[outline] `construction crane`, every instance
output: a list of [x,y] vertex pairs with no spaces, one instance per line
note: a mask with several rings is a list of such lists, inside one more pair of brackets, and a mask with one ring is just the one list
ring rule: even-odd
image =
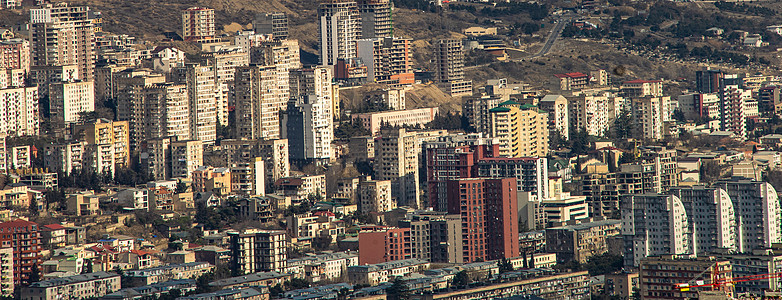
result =
[[[765,280],[767,279],[782,278],[782,272],[774,273],[770,273],[738,277],[734,277],[729,280],[714,280],[710,283],[707,283],[703,280],[698,279],[707,271],[702,273],[694,279],[686,283],[675,284],[677,289],[682,292],[686,292],[693,288],[705,287],[709,287],[718,288],[722,286],[731,286],[737,283],[750,281]],[[706,270],[712,269],[711,267]]]

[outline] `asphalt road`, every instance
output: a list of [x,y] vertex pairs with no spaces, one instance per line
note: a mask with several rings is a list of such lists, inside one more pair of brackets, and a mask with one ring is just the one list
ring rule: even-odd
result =
[[540,57],[546,55],[551,49],[555,42],[560,36],[564,28],[570,21],[570,17],[564,17],[559,19],[555,26],[550,33],[544,45],[537,54],[532,55],[530,58]]

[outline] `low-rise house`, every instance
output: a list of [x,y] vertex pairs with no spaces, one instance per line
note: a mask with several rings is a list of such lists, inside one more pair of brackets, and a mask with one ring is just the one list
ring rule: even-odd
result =
[[347,268],[358,265],[358,255],[350,252],[339,252],[335,253],[328,253],[317,255],[312,255],[301,258],[288,260],[286,270],[287,273],[293,273],[296,277],[306,279],[314,282],[318,282],[326,280],[340,279],[347,274]]

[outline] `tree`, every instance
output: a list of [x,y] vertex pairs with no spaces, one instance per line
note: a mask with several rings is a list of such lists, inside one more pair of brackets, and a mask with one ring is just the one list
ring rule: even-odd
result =
[[319,251],[326,250],[330,247],[333,239],[331,235],[326,235],[322,236],[318,236],[312,239],[312,245],[315,249]]
[[464,288],[471,284],[472,280],[468,274],[464,271],[460,271],[454,276],[452,286],[459,288]]
[[[498,264],[500,273],[504,273],[513,271],[514,270],[512,264],[506,259],[504,258],[500,260]],[[526,262],[526,254],[524,258]]]
[[682,110],[680,109],[675,109],[673,113],[673,118],[678,121],[684,123],[686,122],[686,118]]
[[596,255],[589,258],[586,264],[582,266],[589,272],[590,276],[596,276],[608,274],[621,270],[623,266],[624,262],[623,256],[604,253],[605,254]]
[[37,263],[35,263],[31,268],[29,277],[28,282],[30,284],[40,281],[40,271]]
[[392,300],[401,300],[410,298],[410,291],[407,285],[400,277],[396,277],[393,281],[391,286],[386,291],[387,299]]
[[306,280],[297,278],[294,278],[284,283],[286,290],[294,290],[306,288],[310,287],[310,283]]

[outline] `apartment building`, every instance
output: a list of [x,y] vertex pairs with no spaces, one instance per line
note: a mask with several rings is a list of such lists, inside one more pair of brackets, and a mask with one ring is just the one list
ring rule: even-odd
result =
[[49,86],[49,95],[50,99],[49,108],[52,120],[58,124],[63,126],[72,124],[80,121],[79,116],[80,113],[91,112],[95,110],[94,86],[94,82],[90,81],[82,81],[80,82],[60,82],[54,83]]
[[330,237],[332,241],[336,242],[338,237],[345,234],[345,225],[342,221],[338,219],[334,213],[325,211],[309,213],[294,215],[287,218],[286,217],[289,235],[293,238],[304,240],[320,237]]
[[264,171],[266,175],[265,181],[270,185],[280,178],[284,178],[290,176],[289,150],[289,145],[287,139],[267,140],[224,140],[220,142],[227,165],[231,167],[241,167],[245,164],[249,163],[253,163],[256,157],[264,158]]
[[273,66],[252,65],[247,67],[241,67],[237,69],[235,85],[236,99],[235,97],[237,127],[236,137],[248,139],[262,139],[271,140],[280,138],[280,113],[288,99],[284,98],[279,89],[277,68]]
[[583,130],[588,134],[594,136],[605,136],[619,114],[625,109],[629,109],[629,105],[625,99],[621,97],[617,97],[607,92],[594,94],[582,94],[569,98],[568,109],[569,107],[569,124],[578,130]]
[[248,49],[237,47],[223,47],[212,51],[203,53],[199,59],[203,64],[211,66],[214,73],[217,106],[216,113],[220,126],[228,126],[229,102],[233,104],[235,77],[237,67],[246,66],[250,65],[250,57]]
[[380,38],[362,39],[357,41],[357,55],[365,62],[367,69],[367,81],[395,85],[405,85],[414,83],[415,80],[412,68],[412,53],[411,48],[412,40],[404,38],[390,37]]
[[198,167],[203,165],[203,145],[202,141],[194,140],[188,141],[179,141],[171,142],[170,147],[171,161],[171,178],[191,178],[193,173]]
[[[435,140],[424,142],[422,146],[425,158],[427,191],[429,201],[428,205],[439,211],[447,211],[446,192],[446,180],[469,177],[478,177],[477,166],[480,160],[490,157],[494,157],[499,155],[498,139],[488,138],[479,132],[478,134],[453,134],[439,137]],[[484,177],[493,177],[491,176],[480,175]]]
[[216,168],[209,166],[199,166],[192,174],[192,184],[194,192],[211,192],[220,195],[230,195],[232,186],[231,177],[231,168]]
[[468,178],[447,180],[447,193],[448,213],[462,216],[463,259],[465,263],[515,257],[519,255],[518,228],[518,205],[516,187],[517,183],[513,178],[495,179]]
[[337,252],[335,253],[328,253],[303,257],[303,258],[292,259],[288,261],[288,269],[285,273],[291,273],[303,276],[306,276],[314,282],[318,282],[341,278],[347,275],[347,271],[348,267],[360,265],[358,263],[358,255],[351,252]]
[[736,231],[741,233],[737,241],[738,245],[737,251],[741,253],[749,253],[753,250],[766,249],[772,248],[773,244],[782,242],[782,236],[780,226],[782,222],[782,212],[780,212],[780,205],[777,192],[770,183],[744,179],[734,179],[717,182],[714,186],[726,191],[733,204],[733,209],[737,223]]
[[381,226],[363,226],[359,232],[358,236],[359,246],[359,265],[373,264],[410,259],[412,258],[411,241],[410,228],[400,228]]
[[213,144],[216,138],[218,100],[220,93],[216,79],[214,70],[215,66],[205,66],[197,64],[187,64],[184,68],[176,69],[177,73],[175,83],[185,83],[187,87],[187,94],[189,98],[190,135],[192,139],[199,140],[207,144]]
[[38,135],[40,130],[39,108],[39,96],[37,87],[12,87],[8,88],[0,88],[0,119],[4,120],[0,124],[0,133],[9,136]]
[[744,235],[737,231],[737,217],[742,218],[744,213],[736,212],[731,198],[726,191],[720,188],[698,185],[689,187],[679,187],[671,189],[670,193],[678,197],[682,202],[685,211],[690,220],[688,231],[692,235],[693,245],[692,254],[699,255],[709,255],[720,249],[738,250],[739,237]]
[[639,275],[640,295],[645,299],[685,299],[698,298],[702,291],[714,291],[723,292],[726,297],[733,297],[734,293],[733,285],[727,284],[713,286],[695,287],[684,289],[677,288],[677,283],[686,284],[706,277],[712,282],[730,282],[734,279],[730,260],[718,259],[713,257],[695,258],[685,255],[663,255],[645,258],[640,262]]
[[356,40],[360,38],[362,33],[362,26],[361,17],[358,6],[355,0],[322,0],[319,4],[317,12],[318,17],[319,33],[320,65],[336,65],[339,59],[347,59],[356,57]]
[[167,137],[162,138],[153,138],[143,141],[145,142],[141,145],[140,162],[141,166],[150,177],[155,180],[163,180],[171,178],[171,171],[170,167],[171,161],[171,139]]
[[432,121],[439,111],[439,107],[433,107],[431,108],[424,108],[404,110],[355,114],[351,115],[354,121],[360,121],[362,125],[374,135],[376,135],[384,124],[388,124],[390,126],[422,126]]
[[21,299],[27,300],[68,298],[69,299],[82,299],[94,297],[102,297],[106,295],[121,290],[120,275],[114,273],[104,272],[90,273],[65,277],[46,280],[34,283],[22,288],[21,295]]
[[282,138],[288,139],[290,146],[290,158],[297,161],[318,161],[322,162],[327,161],[333,157],[331,144],[334,138],[333,120],[331,99],[311,94],[298,99],[289,101],[287,110],[283,114],[283,121],[284,125],[283,129]]
[[0,70],[5,69],[21,69],[26,72],[30,72],[31,60],[30,53],[31,49],[29,40],[17,38],[13,39],[0,40]]
[[486,134],[499,139],[500,149],[500,155],[506,157],[544,157],[548,155],[549,147],[548,113],[540,110],[535,106],[526,104],[523,105],[517,102],[511,100],[499,104],[499,106],[489,110],[490,123],[489,130]]
[[664,115],[663,107],[670,99],[670,97],[640,97],[636,98],[632,98],[632,115],[634,126],[634,136],[649,140],[659,140],[663,138],[664,134],[663,114]]
[[29,284],[30,277],[33,270],[33,265],[40,265],[42,261],[42,247],[38,224],[33,222],[19,219],[0,223],[0,248],[13,247],[13,279],[14,285]]
[[347,281],[352,284],[364,284],[374,286],[391,280],[395,277],[418,272],[424,271],[430,268],[431,264],[426,261],[415,259],[407,259],[403,260],[399,260],[366,265],[362,264],[361,265],[348,267],[347,273],[348,277]]
[[247,229],[240,233],[235,231],[229,232],[231,256],[231,269],[238,274],[249,274],[259,272],[281,272],[286,268],[287,256],[287,240],[285,231],[260,230],[256,229]]
[[414,215],[399,221],[399,228],[410,228],[412,258],[417,259],[434,262],[453,263],[459,263],[463,262],[462,235],[461,227],[462,223],[461,215],[447,215],[444,213],[434,213],[432,214],[426,214]]
[[266,192],[268,172],[265,171],[265,167],[270,161],[264,157],[254,157],[236,163],[232,163],[230,168],[231,182],[231,190],[235,193],[243,195],[264,196]]
[[94,72],[96,52],[95,37],[95,30],[89,7],[83,6],[70,6],[66,3],[59,3],[55,4],[47,4],[39,8],[30,9],[30,30],[31,66],[55,66],[76,65],[78,70],[78,78],[85,81],[92,81]]
[[678,196],[653,194],[637,194],[635,195],[622,195],[620,202],[622,221],[621,228],[625,247],[624,262],[625,267],[636,267],[640,265],[642,260],[649,256],[672,254],[683,254],[690,253],[692,244],[691,236],[688,232],[690,221],[687,216],[684,205]]
[[374,212],[378,213],[387,212],[397,207],[396,203],[392,197],[392,185],[390,180],[372,180],[369,177],[368,179],[360,181],[357,188],[358,210],[364,213],[370,213]]
[[444,91],[452,96],[467,96],[472,95],[472,82],[464,80],[464,52],[463,45],[461,40],[440,40],[435,43],[436,67],[435,79],[442,85]]
[[276,39],[283,40],[287,39],[289,32],[289,22],[287,14],[283,12],[275,12],[271,13],[264,13],[256,15],[253,21],[253,30],[256,34],[271,35]]
[[660,80],[632,80],[623,82],[620,88],[621,92],[625,94],[625,96],[630,98],[651,97],[663,97],[663,82]]
[[481,133],[489,132],[490,124],[490,117],[489,110],[496,107],[501,103],[505,101],[501,96],[491,95],[483,95],[479,96],[462,97],[464,102],[462,109],[462,113],[467,119],[470,126],[477,132],[483,132]]
[[545,198],[540,201],[540,207],[545,217],[546,223],[550,226],[561,223],[579,220],[589,219],[589,206],[584,196],[574,196],[566,192],[564,193],[555,193],[555,195],[550,198]]
[[573,73],[556,74],[554,75],[558,80],[560,84],[560,90],[566,91],[571,90],[577,90],[586,87],[589,82],[589,75],[584,74],[579,72],[571,72]]
[[86,141],[88,145],[95,146],[100,146],[105,145],[111,147],[114,155],[113,159],[117,168],[130,168],[129,124],[129,121],[112,121],[104,119],[99,119],[91,123],[81,124],[75,126],[73,136],[80,140]]
[[539,101],[538,106],[541,110],[548,112],[548,126],[550,134],[557,133],[562,140],[566,140],[569,139],[570,130],[569,116],[568,99],[561,95],[546,95]]
[[214,11],[214,9],[201,7],[191,7],[182,12],[182,36],[184,40],[189,41],[204,42],[209,41],[215,38],[216,31]]
[[13,247],[7,247],[3,246],[5,247],[0,247],[0,296],[13,297],[14,293],[14,268]]
[[579,224],[548,228],[545,229],[546,239],[546,253],[556,253],[557,260],[560,262],[576,261],[580,263],[586,263],[590,257],[608,252],[608,239],[615,236],[620,235],[621,220],[602,220],[600,221],[586,222]]
[[[287,100],[291,98],[290,91],[290,71],[302,68],[299,44],[297,40],[275,40],[271,41],[262,41],[250,48],[250,63],[254,65],[269,66],[276,66],[277,70],[277,91],[283,100],[283,105]],[[333,100],[336,100],[335,105],[338,105],[336,99],[338,95],[335,94]],[[338,114],[338,109],[334,109],[335,114]]]
[[183,84],[161,83],[155,83],[145,86],[136,92],[138,96],[134,101],[134,105],[131,130],[131,137],[133,148],[138,148],[143,141],[155,138],[171,137],[176,140],[191,140],[189,101],[187,86]]
[[375,162],[374,166],[375,174],[375,180],[390,180],[392,185],[392,197],[396,199],[398,206],[403,206],[420,207],[419,178],[419,172],[418,168],[419,164],[418,156],[420,145],[416,132],[411,132],[401,129],[384,129],[381,133],[381,137],[376,141],[375,148]]
[[285,196],[293,197],[293,200],[301,201],[314,196],[322,199],[326,199],[326,180],[325,175],[302,176],[300,175],[296,177],[281,178],[274,183],[277,195],[278,194]]
[[554,191],[550,191],[548,173],[548,160],[543,157],[518,157],[514,158],[494,157],[483,157],[477,163],[477,176],[487,178],[515,178],[517,182],[517,190],[521,192],[529,192],[541,199],[551,198]]
[[359,13],[361,20],[361,37],[366,38],[377,38],[390,37],[393,33],[392,4],[390,0],[359,0],[357,1]]

